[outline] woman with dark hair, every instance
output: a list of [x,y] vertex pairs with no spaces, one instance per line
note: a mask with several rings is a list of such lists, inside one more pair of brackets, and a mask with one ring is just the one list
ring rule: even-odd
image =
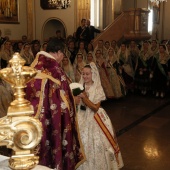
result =
[[158,53],[159,47],[158,42],[157,44],[157,40],[152,40],[151,42],[150,51],[152,52],[152,56],[154,56]]
[[87,48],[87,52],[91,52],[89,51],[94,52],[94,48],[92,43],[88,43]]
[[96,51],[99,50],[101,51],[101,54],[104,60],[106,59],[107,51],[107,50],[104,45],[104,42],[101,38],[99,41],[98,39],[97,45],[94,49],[94,54],[96,54]]
[[61,64],[64,71],[67,76],[69,83],[74,82],[75,82],[75,79],[73,67],[68,57],[67,58],[66,54],[62,60],[62,64]]
[[66,55],[69,59],[72,65],[73,65],[77,52],[77,50],[75,46],[75,41],[74,40],[70,40],[66,45],[65,55],[66,53]]
[[92,62],[95,62],[96,60],[94,55],[92,51],[89,51],[85,60],[86,64],[88,64]]
[[18,41],[20,42],[16,42],[13,46],[13,51],[15,52],[19,52],[19,54],[24,44],[22,41]]
[[137,61],[135,73],[135,88],[138,90],[140,90],[140,92],[142,95],[146,95],[146,94],[150,89],[150,73],[151,69],[154,59],[152,55],[153,53],[151,51],[149,47],[149,43],[148,41],[144,41],[142,47],[141,51],[140,51],[138,60]]
[[81,53],[77,53],[73,66],[75,78],[75,82],[79,82],[80,80],[81,75],[82,73],[82,68],[83,68],[85,64],[85,60],[83,54]]
[[104,59],[103,58],[102,54],[100,50],[96,50],[95,57],[96,61],[96,65],[98,69],[101,81],[101,84],[104,90],[105,94],[108,99],[114,98],[115,97],[112,88],[109,78],[109,76],[108,72],[106,68],[106,63]]
[[158,97],[164,98],[165,95],[167,91],[167,86],[170,73],[170,57],[167,53],[166,50],[166,46],[164,44],[160,44],[162,45],[159,45],[159,51],[155,57],[155,61],[153,65],[152,70],[151,77],[153,77],[152,80],[152,87],[155,93],[155,96]]
[[42,44],[41,49],[41,51],[46,51],[47,46],[48,42],[46,41]]
[[31,43],[31,49],[34,56],[35,59],[37,53],[39,52],[41,47],[40,42],[39,40],[33,40]]
[[10,40],[6,40],[1,47],[0,56],[1,63],[0,61],[1,65],[0,68],[4,68],[8,66],[9,61],[12,57],[13,53],[14,53],[12,49],[12,45]]
[[137,41],[131,40],[128,48],[132,62],[133,69],[135,70],[139,55],[140,50],[139,49],[136,42]]
[[104,44],[105,47],[107,51],[108,51],[111,46],[111,43],[109,41],[105,41]]
[[122,76],[120,73],[119,66],[119,64],[117,56],[114,52],[112,48],[109,48],[108,53],[106,60],[106,64],[108,75],[109,73],[109,78],[112,88],[112,89],[114,93],[114,98],[117,98],[124,97],[126,94],[125,84]]
[[81,53],[82,54],[84,59],[86,58],[87,54],[85,43],[84,41],[80,41],[78,45],[77,53]]
[[122,72],[122,76],[124,80],[126,85],[126,89],[129,90],[133,91],[134,89],[133,90],[134,86],[134,72],[133,68],[132,61],[129,50],[128,49],[125,43],[122,43],[119,50],[117,54],[118,56],[118,60],[120,64],[120,71]]
[[111,43],[111,47],[114,51],[114,52],[116,55],[119,49],[118,44],[117,46],[117,41],[116,40],[112,40]]
[[34,59],[34,57],[31,49],[31,45],[29,43],[25,43],[22,48],[20,54],[22,58],[26,61],[25,65],[28,66],[30,66]]

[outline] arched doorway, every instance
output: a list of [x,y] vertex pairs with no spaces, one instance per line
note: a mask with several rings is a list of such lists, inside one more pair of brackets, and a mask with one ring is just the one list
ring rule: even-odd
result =
[[42,31],[42,39],[43,41],[47,41],[50,37],[52,37],[56,36],[56,31],[59,30],[61,31],[61,34],[63,38],[66,38],[66,27],[65,25],[60,19],[56,18],[51,18],[47,20],[44,24]]

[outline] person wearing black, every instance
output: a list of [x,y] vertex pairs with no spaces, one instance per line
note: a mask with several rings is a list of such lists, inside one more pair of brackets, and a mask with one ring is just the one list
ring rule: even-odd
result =
[[40,53],[41,44],[40,46],[40,41],[35,39],[35,41],[34,39],[31,43],[31,49],[34,56],[35,58],[36,56],[36,55],[39,51]]
[[86,21],[86,25],[89,29],[90,39],[90,41],[94,39],[95,37],[95,33],[101,33],[102,31],[98,29],[97,30],[94,26],[90,25],[91,23],[89,19],[87,20]]
[[90,35],[88,27],[86,27],[86,19],[82,19],[81,22],[81,26],[78,27],[76,31],[76,36],[78,44],[80,41],[84,41],[86,45],[90,42]]
[[56,32],[56,38],[64,43],[65,43],[65,38],[62,37],[61,32],[62,31],[58,30]]
[[5,41],[6,39],[5,38],[1,36],[2,34],[1,30],[0,29],[0,48],[1,50],[1,46]]
[[66,56],[70,59],[71,64],[73,65],[77,52],[76,47],[75,49],[75,44],[74,40],[70,40],[68,43],[68,45],[65,52]]

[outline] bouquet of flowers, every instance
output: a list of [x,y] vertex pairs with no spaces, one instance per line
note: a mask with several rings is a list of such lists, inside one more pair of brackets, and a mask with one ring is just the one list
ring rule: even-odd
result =
[[76,96],[83,92],[84,90],[84,88],[82,84],[76,83],[72,83],[69,85],[71,90],[72,90],[73,95]]

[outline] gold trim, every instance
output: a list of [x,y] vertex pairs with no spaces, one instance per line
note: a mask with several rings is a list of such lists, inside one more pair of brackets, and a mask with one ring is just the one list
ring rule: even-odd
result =
[[62,99],[66,105],[70,113],[70,107],[66,97],[65,96],[62,91],[61,89],[60,91],[60,95]]
[[47,79],[43,79],[42,82],[41,86],[41,90],[39,102],[37,112],[35,116],[37,118],[39,118],[41,110],[43,105],[44,91],[43,89],[45,89],[45,85],[47,81]]
[[103,131],[107,137],[107,138],[112,146],[113,146],[114,150],[116,153],[119,152],[119,148],[115,141],[114,140],[114,139],[107,128],[102,121],[99,115],[98,114],[97,112],[94,116],[95,118],[95,119]]
[[7,146],[7,148],[11,148],[13,150],[11,158],[9,160],[9,167],[14,170],[23,169],[23,170],[30,169],[34,168],[38,163],[38,157],[34,155],[34,148],[39,144],[42,137],[42,125],[40,121],[34,117],[34,111],[33,107],[29,101],[25,99],[25,91],[26,85],[30,80],[34,78],[37,73],[35,69],[30,67],[24,66],[25,61],[18,53],[14,53],[13,58],[9,61],[10,67],[0,70],[0,77],[13,86],[14,96],[14,100],[10,104],[7,114],[5,118],[0,119],[0,146]]
[[37,78],[42,79],[47,79],[47,78],[54,82],[60,86],[61,86],[61,82],[57,79],[56,79],[51,76],[44,73],[39,72],[39,74],[38,72],[35,78],[39,79]]
[[[83,159],[79,162],[76,164],[75,169],[77,169],[82,163],[86,161],[86,158],[83,145],[81,139],[79,130],[78,121],[76,107],[75,103],[74,101],[74,106],[76,113],[75,117],[75,121],[77,132],[78,138],[80,145],[80,150],[83,156]],[[61,82],[60,81],[53,78],[48,75],[47,75],[44,73],[39,72],[38,74],[37,72],[36,78],[43,79],[43,81],[41,87],[41,91],[45,84],[45,78],[49,78],[50,79],[59,85],[61,85]],[[35,59],[31,65],[32,67],[36,67],[35,66],[38,62],[39,55],[37,55]],[[61,95],[64,102],[69,106],[69,105],[65,97],[65,95],[64,97],[62,93],[62,96],[60,91],[60,95]],[[41,102],[42,104],[43,97],[43,93],[45,92],[41,93],[40,97],[39,106]],[[36,115],[37,117],[39,112],[40,113],[41,106],[40,108],[40,105],[37,111]],[[72,95],[73,99],[74,99],[73,93]],[[68,107],[69,109],[70,111],[70,107]]]
[[[78,138],[80,145],[80,150],[83,156],[83,159],[79,162],[76,164],[75,169],[76,169],[87,160],[84,149],[81,138],[80,133],[78,122],[78,118],[77,113],[78,115],[77,111],[76,111],[75,120],[76,128],[77,130]],[[74,105],[75,111],[76,109],[76,105],[75,105]],[[72,93],[73,99],[74,97]],[[74,104],[76,103],[74,101]]]
[[[41,90],[40,98],[37,112],[35,117],[38,118],[39,118],[40,113],[43,103],[44,90],[42,89],[46,89],[44,88],[48,77],[50,79],[53,81],[54,80],[54,82],[60,85],[62,84],[59,81],[59,80],[53,79],[49,76],[43,73],[38,73],[36,77],[37,79],[39,79],[37,78],[42,79]],[[83,159],[79,162],[76,164],[75,169],[77,169],[80,165],[86,161],[86,158],[83,145],[81,140],[79,128],[78,124],[77,111],[75,114],[75,121],[77,132],[78,138],[80,145],[80,150],[83,156]],[[60,90],[60,93],[61,97],[67,106],[70,112],[70,110],[69,103],[68,103],[66,98],[62,92]],[[74,106],[76,112],[76,106],[74,101]],[[74,98],[73,94],[72,97]]]
[[113,137],[103,122],[100,117],[98,113],[97,112],[94,116],[95,119],[98,124],[105,135],[110,143],[114,150],[117,163],[119,164],[118,155],[118,154],[120,151],[119,147],[117,143],[114,139]]

